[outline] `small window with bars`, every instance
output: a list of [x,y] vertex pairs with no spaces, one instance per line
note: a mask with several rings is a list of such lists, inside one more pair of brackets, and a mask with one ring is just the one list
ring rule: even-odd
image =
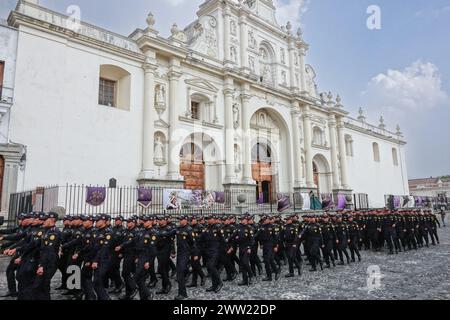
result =
[[192,119],[200,120],[200,104],[197,102],[191,102],[191,111]]
[[102,105],[112,107],[116,107],[115,99],[116,93],[116,81],[108,80],[109,79],[100,78],[99,91],[99,104]]

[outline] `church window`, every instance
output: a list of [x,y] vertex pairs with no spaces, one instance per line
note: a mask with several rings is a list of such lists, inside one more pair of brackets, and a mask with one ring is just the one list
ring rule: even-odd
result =
[[350,135],[346,135],[345,138],[346,151],[346,155],[352,157],[354,156],[353,145],[353,140],[351,136]]
[[373,143],[372,148],[373,146],[373,153],[374,161],[376,162],[380,162],[380,151],[378,143]]
[[99,104],[102,105],[112,107],[116,107],[116,102],[115,98],[116,94],[116,82],[108,79],[100,78],[99,93]]
[[100,65],[98,101],[99,105],[111,107],[126,110],[130,110],[130,98],[131,76],[129,72],[119,67],[112,65]]
[[198,102],[192,101],[191,104],[191,114],[193,119],[200,120],[200,103]]
[[393,148],[392,151],[393,162],[394,166],[399,166],[398,153],[396,148]]

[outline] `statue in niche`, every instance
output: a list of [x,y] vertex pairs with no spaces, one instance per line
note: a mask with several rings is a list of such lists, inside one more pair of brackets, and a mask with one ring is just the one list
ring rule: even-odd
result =
[[155,163],[160,164],[165,163],[164,148],[164,144],[162,141],[160,136],[158,136],[155,141],[154,148],[154,157]]
[[265,67],[264,65],[263,74],[263,78],[264,82],[269,83],[273,82],[272,81],[272,76],[271,72],[270,67],[266,65]]
[[235,168],[235,172],[238,173],[241,171],[241,163],[240,158],[239,149],[237,145],[235,145],[234,152],[234,158]]
[[233,107],[233,121],[234,127],[236,130],[239,126],[240,122],[240,113],[239,109],[238,104],[234,104]]
[[237,60],[237,54],[236,49],[235,47],[231,47],[230,50],[230,55],[231,61],[235,62],[236,64]]
[[237,33],[237,29],[236,22],[233,20],[232,19],[230,26],[230,31],[232,35],[236,35]]
[[249,57],[249,67],[250,69],[254,74],[255,70],[255,62],[253,57]]
[[285,56],[285,50],[282,48],[280,53],[281,57],[281,63],[284,64],[285,64],[286,61]]
[[156,88],[156,104],[159,105],[165,105],[166,98],[165,87],[161,85],[158,85]]
[[286,71],[282,71],[281,75],[282,77],[282,83],[283,85],[287,85],[287,75]]
[[249,45],[250,48],[255,48],[257,46],[257,42],[255,38],[254,33],[251,29],[248,33]]

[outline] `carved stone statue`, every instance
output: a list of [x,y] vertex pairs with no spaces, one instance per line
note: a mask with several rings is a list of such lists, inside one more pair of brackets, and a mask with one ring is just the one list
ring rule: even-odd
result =
[[230,50],[230,55],[231,61],[236,62],[237,62],[237,54],[236,49],[235,47],[231,47]]
[[282,47],[280,54],[281,58],[281,63],[284,64],[286,63],[285,55],[285,51]]
[[156,87],[156,92],[155,96],[156,100],[156,104],[161,105],[165,105],[166,98],[165,87],[160,85]]
[[241,172],[241,164],[239,150],[237,146],[235,146],[234,151],[234,156],[235,172],[237,173]]
[[257,42],[255,38],[254,33],[251,29],[248,33],[248,35],[249,47],[254,49],[255,47],[256,49],[257,43]]
[[254,74],[255,70],[255,61],[253,57],[249,57],[249,67],[250,69]]
[[237,129],[239,127],[240,123],[240,112],[237,104],[234,104],[233,107],[233,120],[234,128]]
[[162,141],[160,136],[158,136],[155,141],[154,146],[154,157],[155,163],[163,163],[165,162],[164,149],[164,145]]

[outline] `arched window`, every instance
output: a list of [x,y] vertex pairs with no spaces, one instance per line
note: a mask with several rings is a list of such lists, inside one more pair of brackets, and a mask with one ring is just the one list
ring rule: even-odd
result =
[[346,154],[346,155],[352,157],[354,156],[353,145],[353,140],[351,136],[349,135],[345,135]]
[[313,132],[313,143],[314,145],[323,146],[324,144],[324,139],[323,134],[324,136],[322,129],[321,129],[318,127],[314,127]]
[[399,164],[398,157],[398,153],[396,148],[393,148],[392,151],[393,162],[394,166],[398,166]]
[[380,162],[380,152],[378,143],[373,143],[373,153],[374,161],[376,162]]
[[130,110],[130,96],[131,76],[129,72],[117,66],[111,65],[100,65],[99,86],[98,103],[101,105],[126,110]]

